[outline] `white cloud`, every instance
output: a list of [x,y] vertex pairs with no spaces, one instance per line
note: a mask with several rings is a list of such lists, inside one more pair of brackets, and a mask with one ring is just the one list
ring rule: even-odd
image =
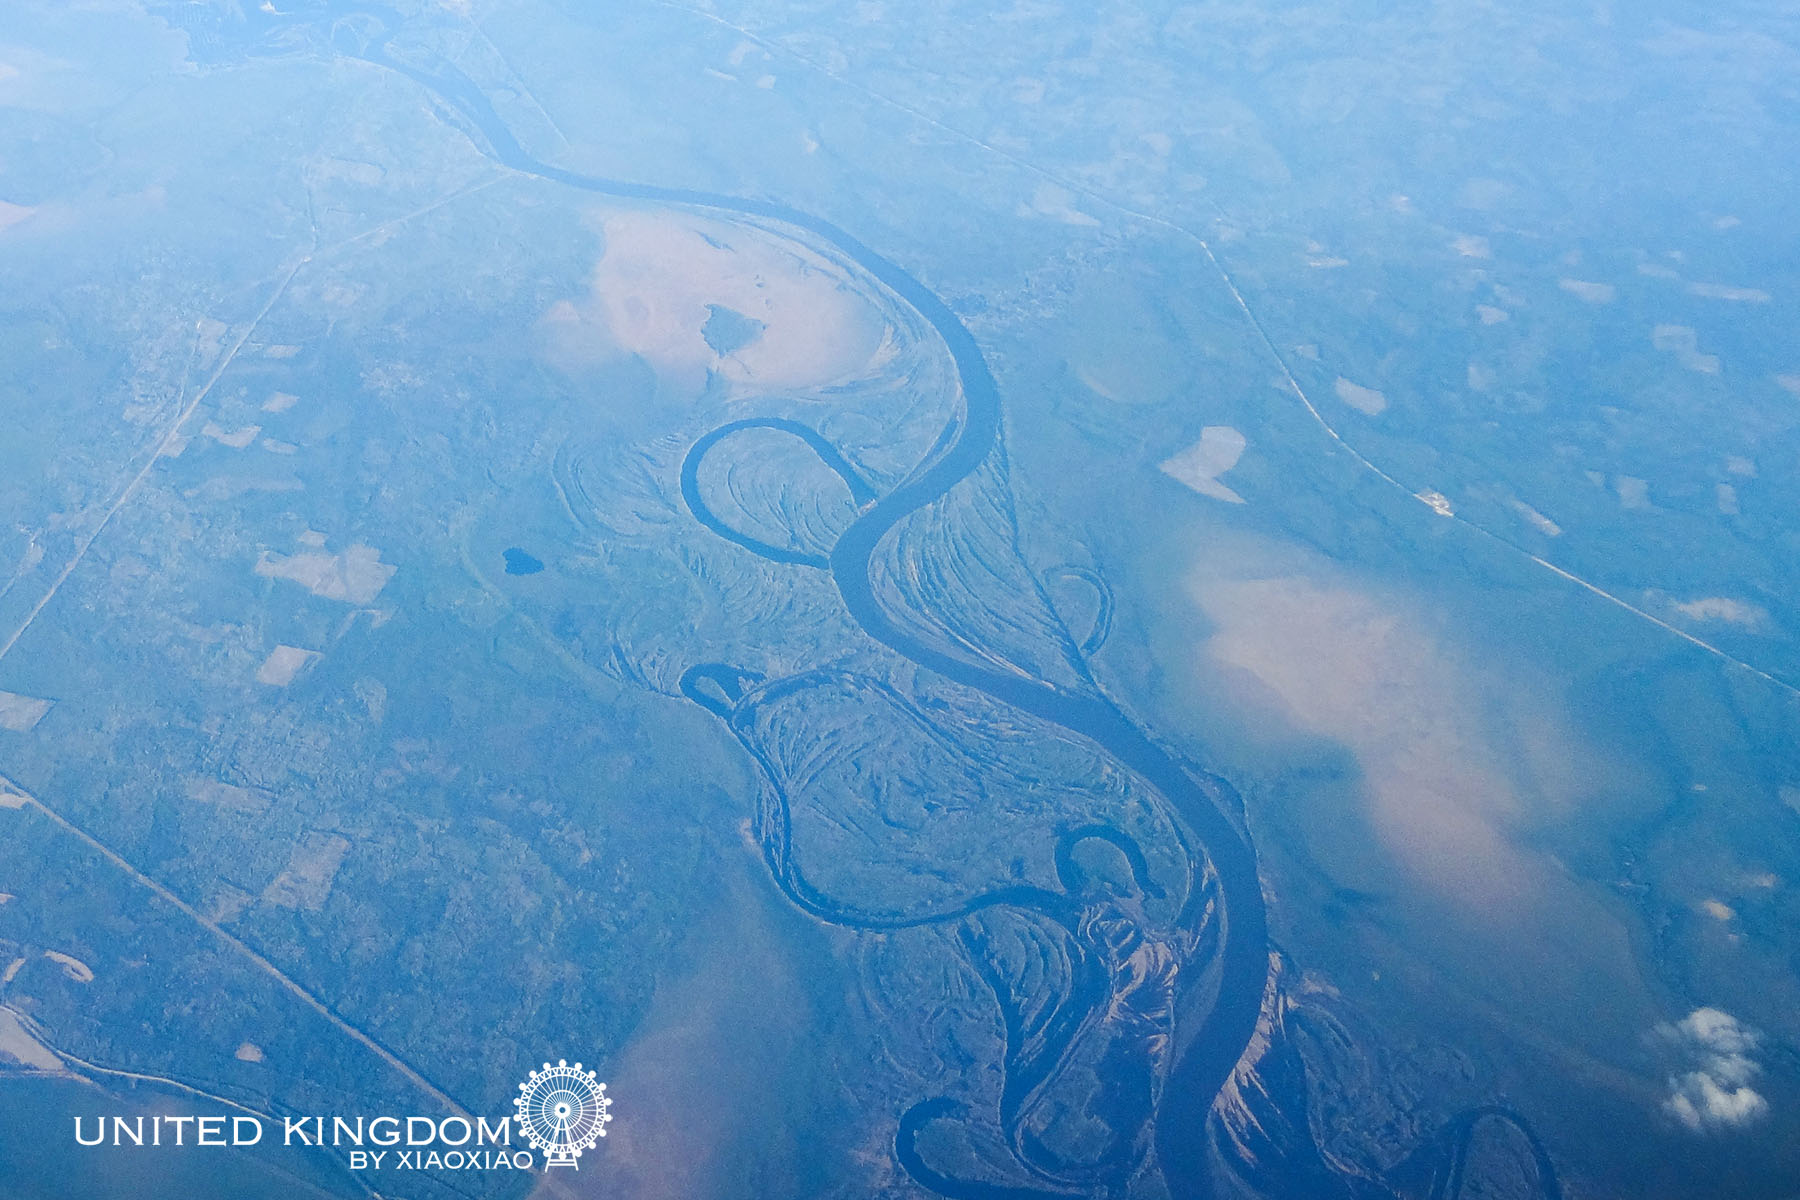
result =
[[1590,304],[1608,304],[1616,297],[1616,289],[1609,284],[1565,278],[1559,281],[1559,286],[1565,291]]
[[1708,298],[1739,302],[1764,303],[1772,299],[1768,293],[1759,289],[1704,283],[1695,283],[1690,286],[1689,291],[1694,295]]
[[1718,356],[1701,353],[1698,349],[1697,333],[1690,327],[1668,324],[1659,324],[1652,328],[1652,344],[1656,350],[1674,354],[1679,362],[1689,369],[1702,373],[1715,374],[1719,373],[1720,363]]
[[1376,416],[1383,412],[1387,406],[1387,400],[1382,392],[1357,384],[1340,376],[1335,382],[1334,388],[1338,398],[1351,407],[1369,416]]
[[1748,1084],[1762,1069],[1751,1056],[1759,1043],[1756,1032],[1721,1010],[1703,1006],[1679,1022],[1659,1027],[1658,1033],[1676,1045],[1691,1069],[1669,1078],[1670,1091],[1663,1110],[1694,1132],[1703,1132],[1746,1124],[1767,1113],[1768,1102]]
[[1727,597],[1700,597],[1684,602],[1675,602],[1672,607],[1681,615],[1695,621],[1721,621],[1751,627],[1767,624],[1768,614],[1758,606],[1747,602]]
[[339,556],[320,551],[299,553],[289,557],[264,550],[255,566],[255,572],[260,576],[291,580],[322,597],[364,605],[371,604],[397,570],[395,565],[380,562],[380,551],[362,543],[355,543]]
[[1159,468],[1166,474],[1203,495],[1231,503],[1244,504],[1244,498],[1229,487],[1218,481],[1218,477],[1238,463],[1247,445],[1245,436],[1234,428],[1226,426],[1209,426],[1204,428],[1197,443],[1162,463]]

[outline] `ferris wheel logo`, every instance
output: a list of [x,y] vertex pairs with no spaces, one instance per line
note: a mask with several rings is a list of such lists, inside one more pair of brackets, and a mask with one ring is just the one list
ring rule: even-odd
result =
[[578,1158],[606,1135],[612,1101],[593,1071],[583,1069],[582,1064],[561,1060],[554,1066],[546,1061],[541,1069],[532,1071],[527,1081],[519,1085],[520,1095],[514,1100],[518,1125],[534,1150],[544,1153],[546,1168],[564,1166],[578,1169]]

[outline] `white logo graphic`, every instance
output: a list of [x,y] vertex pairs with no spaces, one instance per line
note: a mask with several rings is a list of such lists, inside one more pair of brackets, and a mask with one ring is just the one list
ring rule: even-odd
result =
[[597,1081],[594,1071],[584,1071],[580,1062],[571,1065],[561,1059],[554,1067],[546,1061],[542,1069],[532,1071],[527,1082],[520,1084],[520,1095],[514,1101],[521,1130],[533,1148],[545,1154],[545,1167],[569,1166],[578,1169],[578,1158],[605,1135],[612,1101],[605,1093],[605,1084]]

